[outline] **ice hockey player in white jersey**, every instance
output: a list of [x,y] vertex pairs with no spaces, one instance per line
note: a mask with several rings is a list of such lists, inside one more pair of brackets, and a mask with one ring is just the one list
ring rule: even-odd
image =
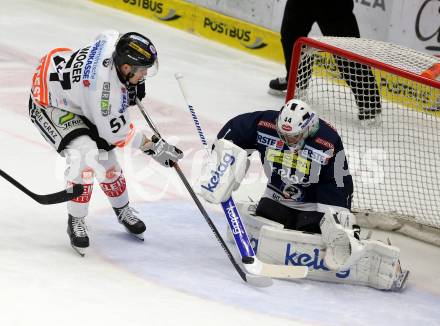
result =
[[289,265],[303,265],[309,267],[308,278],[316,280],[364,285],[386,290],[401,290],[405,285],[408,273],[400,268],[398,248],[379,241],[360,238],[360,229],[357,225],[355,215],[350,212],[353,186],[341,137],[333,127],[319,117],[308,104],[300,100],[294,99],[287,102],[280,111],[269,110],[252,112],[239,115],[228,121],[218,134],[210,159],[201,178],[201,195],[210,203],[219,203],[227,200],[242,181],[246,172],[247,153],[258,151],[268,180],[267,187],[258,203],[238,203],[237,206],[258,258],[267,263]]
[[68,203],[68,233],[72,247],[82,255],[89,244],[85,221],[93,189],[94,177],[98,181],[101,188],[106,195],[119,221],[127,231],[141,239],[146,228],[144,222],[137,217],[136,212],[129,204],[129,199],[123,172],[114,152],[114,148],[123,147],[130,142],[164,166],[169,167],[183,157],[183,153],[176,147],[154,136],[150,139],[141,133],[136,133],[127,108],[136,104],[136,97],[140,100],[145,96],[145,77],[155,75],[158,69],[158,60],[155,46],[148,38],[138,33],[132,32],[121,35],[116,31],[107,31],[100,34],[91,44],[76,50],[65,48],[55,48],[42,57],[33,77],[29,105],[29,114],[32,122],[49,144],[66,159],[65,179],[68,184],[82,184],[84,188],[83,194]]

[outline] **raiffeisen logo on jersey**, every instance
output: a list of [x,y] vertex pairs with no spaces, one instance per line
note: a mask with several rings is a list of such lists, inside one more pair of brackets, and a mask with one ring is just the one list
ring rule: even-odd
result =
[[257,132],[257,143],[271,148],[281,150],[284,146],[284,142],[279,138],[261,132]]

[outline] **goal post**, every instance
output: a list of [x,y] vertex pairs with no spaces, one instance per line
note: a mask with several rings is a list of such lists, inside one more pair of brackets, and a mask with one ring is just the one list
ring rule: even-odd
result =
[[401,232],[419,239],[440,245],[440,81],[436,79],[440,73],[440,58],[387,42],[356,38],[334,37],[315,37],[311,38],[301,38],[295,43],[289,77],[286,101],[295,97],[308,102],[322,118],[335,126],[342,138],[354,184],[354,194],[352,208],[362,225]]

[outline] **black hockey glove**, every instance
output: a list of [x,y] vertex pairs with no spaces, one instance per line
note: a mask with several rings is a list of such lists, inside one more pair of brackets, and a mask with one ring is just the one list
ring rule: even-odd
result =
[[164,140],[153,135],[152,138],[152,144],[146,144],[150,148],[143,150],[147,155],[151,155],[157,162],[166,167],[173,167],[176,162],[183,157],[183,152],[176,147],[168,143]]
[[128,94],[129,106],[137,105],[136,104],[136,97],[141,101],[145,96],[146,95],[145,86],[145,80],[141,80],[138,84],[130,84],[127,86]]

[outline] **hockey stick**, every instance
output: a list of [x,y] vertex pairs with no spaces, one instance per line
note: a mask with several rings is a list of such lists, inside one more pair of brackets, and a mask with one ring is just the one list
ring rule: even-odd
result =
[[[246,274],[237,263],[229,249],[211,219],[198,198],[185,176],[177,163],[173,166],[186,188],[195,203],[199,209],[205,220],[209,226],[234,267],[242,279],[243,281],[247,282],[252,285],[260,287],[264,287],[272,285],[272,281],[270,278],[260,277],[253,275]],[[147,112],[140,101],[136,98],[136,102],[139,109],[146,121],[157,137],[162,138],[158,130],[155,126],[153,122],[150,118]]]
[[20,190],[30,197],[36,201],[41,204],[46,205],[56,204],[68,201],[77,197],[83,193],[83,185],[77,184],[64,190],[55,193],[43,195],[36,194],[32,192],[25,187],[5,172],[0,169],[0,175]]
[[[276,278],[303,278],[307,276],[308,270],[307,266],[289,266],[269,264],[261,262],[256,256],[251,246],[245,229],[240,217],[239,212],[232,197],[221,203],[222,207],[227,219],[230,228],[234,237],[235,243],[241,255],[243,264],[245,268],[248,272],[253,274]],[[195,112],[194,107],[190,104],[183,80],[183,75],[177,72],[175,76],[182,94],[190,112],[202,143],[209,157],[210,154],[207,146],[207,142],[197,116]]]

